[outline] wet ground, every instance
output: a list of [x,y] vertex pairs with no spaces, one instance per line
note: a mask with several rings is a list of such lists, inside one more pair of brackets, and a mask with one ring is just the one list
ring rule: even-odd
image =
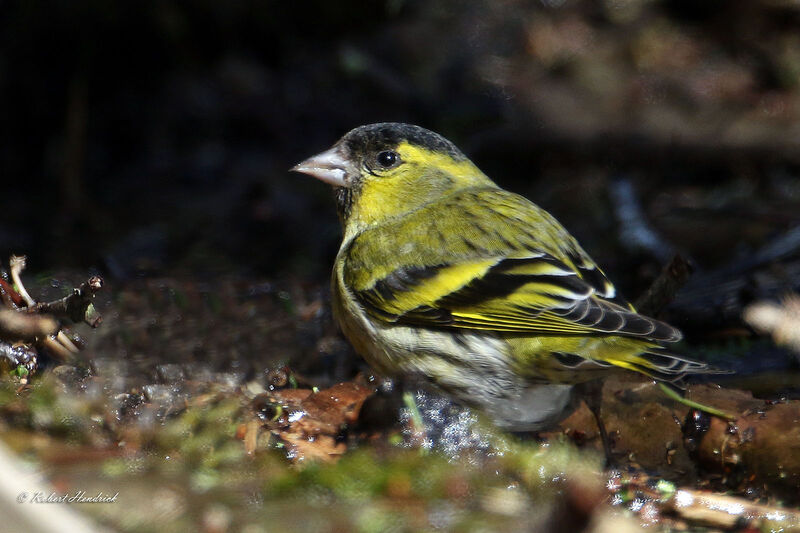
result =
[[[399,387],[372,376],[336,331],[330,316],[325,287],[300,283],[230,278],[211,283],[162,278],[107,285],[94,301],[104,320],[98,328],[75,327],[86,340],[86,348],[65,362],[44,355],[35,375],[3,380],[0,402],[3,441],[16,455],[17,468],[43,470],[55,494],[118,495],[118,503],[85,503],[74,507],[119,531],[239,531],[270,531],[277,527],[299,530],[530,530],[532,523],[546,530],[596,529],[607,521],[680,529],[723,525],[732,512],[719,513],[720,501],[701,502],[702,490],[731,494],[740,518],[724,527],[795,527],[800,523],[792,511],[800,483],[794,417],[800,420],[797,381],[792,355],[751,337],[704,346],[705,353],[734,362],[740,373],[715,380],[726,386],[693,385],[686,396],[738,415],[732,425],[697,414],[665,397],[655,386],[637,379],[606,382],[603,414],[613,442],[615,469],[606,470],[596,426],[588,409],[583,405],[555,431],[534,436],[502,436],[489,422],[439,396],[419,392],[415,397],[422,423],[410,415]],[[54,277],[60,282],[29,290],[45,301],[60,297],[75,273]],[[765,353],[782,377],[769,384],[760,364],[748,365],[748,356]],[[752,379],[759,379],[759,399],[733,389]]]

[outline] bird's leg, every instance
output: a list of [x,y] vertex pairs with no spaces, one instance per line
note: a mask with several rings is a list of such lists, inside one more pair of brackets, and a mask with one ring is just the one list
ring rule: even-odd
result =
[[606,466],[613,466],[614,462],[609,437],[601,415],[602,395],[603,383],[600,379],[587,382],[580,386],[585,401],[595,419],[601,439],[606,459]]

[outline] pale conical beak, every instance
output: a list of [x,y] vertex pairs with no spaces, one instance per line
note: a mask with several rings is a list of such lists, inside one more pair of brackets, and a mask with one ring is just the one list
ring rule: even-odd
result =
[[348,163],[341,155],[337,146],[326,151],[311,157],[289,169],[289,170],[306,174],[338,187],[348,187],[351,180],[348,175]]

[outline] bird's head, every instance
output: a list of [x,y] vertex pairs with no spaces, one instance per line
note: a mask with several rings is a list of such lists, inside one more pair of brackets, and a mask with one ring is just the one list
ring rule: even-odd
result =
[[359,127],[349,132],[328,150],[314,156],[295,166],[291,170],[307,174],[333,185],[335,189],[339,214],[346,230],[366,227],[409,212],[463,188],[494,185],[456,146],[442,136],[418,126],[398,123],[379,123]]

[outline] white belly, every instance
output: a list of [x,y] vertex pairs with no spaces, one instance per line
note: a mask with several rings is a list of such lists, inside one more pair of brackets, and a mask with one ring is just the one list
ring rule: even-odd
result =
[[430,329],[389,324],[369,319],[364,310],[344,287],[340,273],[336,272],[333,279],[334,303],[334,314],[343,332],[359,354],[374,368],[383,374],[404,376],[432,385],[461,403],[482,409],[498,427],[515,431],[534,431],[551,427],[563,418],[575,405],[572,385],[532,383],[516,376],[509,364],[512,359],[508,353],[509,347],[505,340],[489,333]]

